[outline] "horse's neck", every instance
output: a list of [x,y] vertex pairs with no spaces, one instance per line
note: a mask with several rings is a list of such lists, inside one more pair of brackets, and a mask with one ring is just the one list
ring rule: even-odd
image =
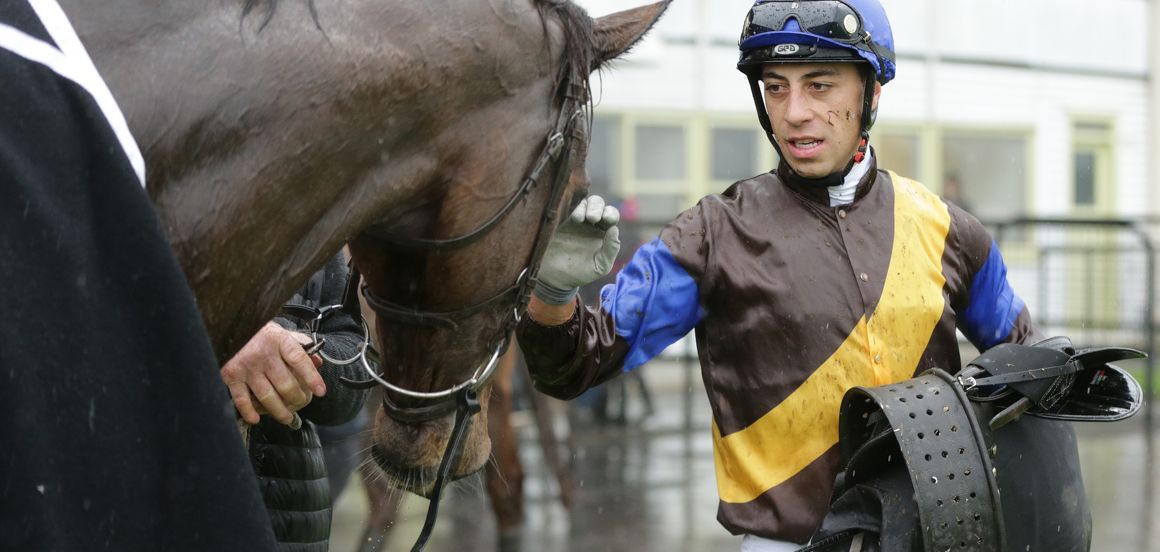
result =
[[[501,82],[480,88],[498,96],[526,85],[527,77],[490,63],[492,74],[476,75],[467,50],[488,51],[497,38],[480,38],[438,16],[429,2],[399,2],[388,7],[370,0],[317,4],[325,34],[317,29],[305,2],[281,2],[268,27],[258,32],[266,17],[263,8],[242,19],[242,0],[171,3],[162,7],[143,0],[120,0],[116,8],[75,0],[65,0],[63,5],[124,110],[147,161],[149,190],[197,298],[219,355],[228,356],[349,238],[381,217],[385,207],[403,202],[436,178],[446,160],[435,156],[430,147],[471,103],[482,101],[449,85],[464,80],[494,79]],[[429,99],[435,88],[440,89],[440,102]],[[444,34],[431,38],[442,22]],[[451,52],[462,62],[447,61]]]

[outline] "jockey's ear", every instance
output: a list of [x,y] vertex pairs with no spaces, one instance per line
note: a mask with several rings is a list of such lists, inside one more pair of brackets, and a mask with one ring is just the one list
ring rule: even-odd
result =
[[641,39],[665,11],[672,0],[665,0],[653,4],[634,8],[611,14],[594,20],[593,65],[591,69],[595,71],[604,64],[624,54]]

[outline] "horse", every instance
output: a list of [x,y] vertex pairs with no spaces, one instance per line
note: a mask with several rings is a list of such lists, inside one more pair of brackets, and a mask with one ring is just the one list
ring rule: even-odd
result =
[[[467,2],[346,0],[342,2],[251,0],[177,2],[61,0],[61,4],[121,107],[147,164],[147,190],[194,293],[219,361],[228,360],[305,280],[346,243],[380,314],[375,337],[391,384],[420,393],[448,388],[471,378],[488,356],[498,357],[525,305],[543,247],[562,211],[585,195],[588,182],[583,168],[591,103],[588,77],[637,43],[668,7],[668,0],[593,19],[568,0],[494,0]],[[434,487],[434,472],[452,430],[450,415],[404,420],[383,408],[376,417],[375,448],[378,466],[409,490],[428,495]],[[490,454],[485,422],[466,432],[462,455],[450,475],[458,478],[479,470]],[[423,315],[461,309],[478,305],[454,321]],[[395,394],[402,408],[424,408],[423,399]],[[427,246],[465,234],[472,236],[453,247]]]

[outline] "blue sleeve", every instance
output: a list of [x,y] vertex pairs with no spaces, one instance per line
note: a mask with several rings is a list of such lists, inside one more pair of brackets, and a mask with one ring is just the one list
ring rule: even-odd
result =
[[617,335],[628,342],[629,348],[623,366],[625,372],[631,371],[651,359],[693,329],[705,315],[699,303],[699,292],[697,284],[684,268],[680,266],[665,244],[659,238],[639,248],[632,259],[618,274],[615,283],[605,286],[601,292],[601,309],[612,316]]
[[984,265],[974,276],[970,289],[968,306],[960,315],[960,327],[965,335],[981,350],[986,350],[1007,340],[1015,325],[1018,317],[1025,307],[1024,301],[1017,296],[1007,279],[1007,268],[996,243],[992,241],[990,252]]

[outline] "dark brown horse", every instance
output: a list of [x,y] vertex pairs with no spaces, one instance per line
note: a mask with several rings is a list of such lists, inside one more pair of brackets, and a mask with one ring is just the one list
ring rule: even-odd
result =
[[[552,156],[543,181],[560,170],[569,177],[566,193],[550,205],[548,185],[542,181],[476,242],[447,252],[391,246],[395,238],[448,238],[470,231],[498,212],[532,169],[565,105],[587,105],[587,76],[637,42],[665,9],[666,1],[593,20],[567,0],[383,1],[212,0],[205,2],[102,1],[62,0],[62,5],[123,109],[146,159],[148,189],[195,293],[220,360],[229,358],[317,268],[349,241],[355,262],[376,295],[413,310],[448,311],[474,304],[511,285],[529,262],[543,212],[560,210],[587,190],[583,169],[585,116],[571,127],[572,166],[559,167],[561,156]],[[377,333],[389,379],[412,390],[437,390],[467,379],[489,353],[514,304],[499,300],[448,328],[382,320]],[[403,423],[380,414],[375,434],[380,465],[390,474],[410,476],[411,489],[424,493],[450,430],[450,417],[419,423]],[[485,423],[476,423],[470,433],[455,476],[479,470],[489,453]]]

